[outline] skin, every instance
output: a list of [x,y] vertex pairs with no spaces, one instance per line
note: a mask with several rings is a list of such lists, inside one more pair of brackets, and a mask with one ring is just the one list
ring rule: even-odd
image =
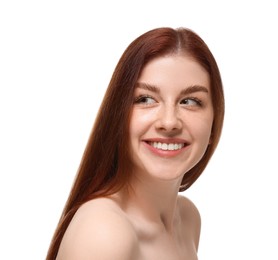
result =
[[194,166],[202,157],[210,141],[211,129],[213,121],[213,111],[210,93],[210,86],[209,75],[196,61],[185,55],[172,55],[154,59],[145,66],[138,80],[138,84],[134,94],[134,102],[130,125],[130,144],[132,161],[134,165],[129,185],[124,189],[109,197],[92,200],[80,207],[71,222],[65,234],[61,244],[57,259],[75,260],[79,259],[112,260],[151,260],[155,259],[166,260],[197,259],[197,254],[200,232],[200,216],[198,210],[189,199],[177,194],[184,174]]

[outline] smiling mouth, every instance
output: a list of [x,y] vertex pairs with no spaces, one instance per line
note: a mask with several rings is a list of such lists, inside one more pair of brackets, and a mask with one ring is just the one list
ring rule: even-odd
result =
[[184,147],[185,147],[186,144],[184,143],[170,143],[154,142],[146,142],[150,145],[156,149],[162,150],[165,151],[175,151],[180,150]]

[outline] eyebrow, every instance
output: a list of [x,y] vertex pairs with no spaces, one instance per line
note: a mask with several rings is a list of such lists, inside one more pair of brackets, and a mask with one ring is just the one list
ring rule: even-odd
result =
[[190,86],[183,90],[181,92],[182,95],[187,95],[192,93],[199,92],[209,93],[209,92],[208,88],[200,85],[194,85]]
[[[209,92],[208,88],[201,85],[193,85],[186,88],[181,91],[181,95],[186,95],[198,92],[210,93]],[[159,92],[160,94],[160,89],[156,86],[148,83],[138,82],[136,85],[137,88],[139,88],[147,90],[158,94]]]
[[136,88],[140,88],[146,90],[156,93],[160,93],[160,89],[157,86],[146,83],[141,82],[137,82],[136,84]]

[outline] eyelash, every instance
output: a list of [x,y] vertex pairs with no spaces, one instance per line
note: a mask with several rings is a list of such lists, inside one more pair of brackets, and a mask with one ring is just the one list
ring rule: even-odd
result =
[[[141,96],[136,97],[134,101],[135,104],[138,104],[143,103],[147,105],[149,105],[155,103],[156,103],[156,101],[152,96],[148,95],[139,95]],[[195,97],[188,97],[183,99],[179,102],[182,104],[182,102],[187,101],[191,101],[196,102],[196,105],[200,107],[204,106],[203,105],[202,101],[199,99]],[[144,102],[144,99],[151,99],[155,102],[150,103]],[[192,105],[187,105],[190,106]]]
[[201,100],[195,97],[189,97],[184,99],[180,102],[186,101],[184,100],[189,101],[189,100],[192,101],[196,102],[197,106],[202,107],[203,104]]
[[147,98],[154,100],[155,102],[155,100],[152,96],[148,95],[141,95],[137,97],[136,96],[134,103],[137,104],[142,103],[147,103],[142,101],[144,100],[142,99],[149,99]]

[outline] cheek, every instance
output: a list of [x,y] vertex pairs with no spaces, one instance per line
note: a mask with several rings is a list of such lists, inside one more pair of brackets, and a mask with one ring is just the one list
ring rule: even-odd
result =
[[199,140],[202,145],[206,146],[208,145],[210,141],[212,128],[213,120],[213,116],[209,116],[204,118],[199,118],[199,120],[198,121],[195,117],[194,126],[192,130],[195,137],[195,138]]
[[136,110],[136,109],[131,113],[130,125],[129,130],[130,128],[130,135],[132,136],[137,135],[141,133],[143,133],[151,126],[155,119],[155,115],[156,115],[155,111],[149,111],[147,112],[143,110]]
[[134,111],[131,116],[129,128],[129,143],[131,150],[132,151],[138,148],[139,144],[140,137],[142,136],[145,131],[146,125],[146,119],[144,119],[144,117],[137,112],[139,111]]

